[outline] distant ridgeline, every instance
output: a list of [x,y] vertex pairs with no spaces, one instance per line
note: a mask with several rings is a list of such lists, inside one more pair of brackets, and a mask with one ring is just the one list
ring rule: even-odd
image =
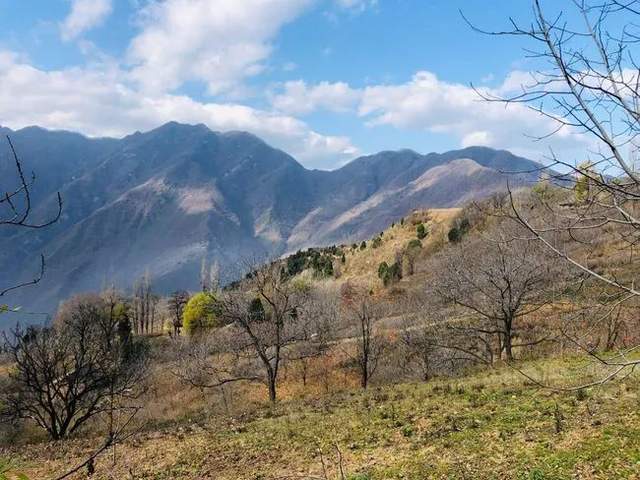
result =
[[[35,218],[45,218],[55,206],[55,193],[60,191],[65,204],[61,220],[47,229],[36,231],[0,230],[0,280],[2,284],[33,278],[39,267],[38,254],[44,253],[48,264],[41,284],[16,292],[5,301],[31,312],[52,312],[61,300],[77,292],[99,289],[112,284],[125,289],[147,271],[157,291],[165,293],[176,288],[197,288],[201,262],[219,262],[223,281],[233,280],[239,273],[233,270],[240,259],[259,256],[275,257],[307,247],[346,244],[367,239],[414,208],[455,207],[505,188],[506,172],[527,172],[508,176],[512,185],[536,181],[539,164],[506,152],[483,147],[423,155],[410,150],[388,151],[359,158],[335,171],[307,170],[289,155],[244,132],[217,133],[204,126],[169,123],[154,130],[117,139],[90,139],[74,133],[30,127],[17,131],[0,128],[2,135],[10,135],[27,169],[37,174],[32,197]],[[292,273],[306,263],[326,275],[329,267],[321,252],[295,257],[287,267]],[[13,174],[11,164],[0,163],[0,179]],[[8,145],[1,143],[0,158],[8,158]]]

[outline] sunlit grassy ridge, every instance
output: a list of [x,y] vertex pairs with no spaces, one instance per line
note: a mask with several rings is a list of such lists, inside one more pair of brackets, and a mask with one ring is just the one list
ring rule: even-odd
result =
[[[251,414],[217,418],[205,414],[186,419],[151,433],[145,433],[117,449],[118,461],[114,467],[108,454],[99,461],[96,478],[179,479],[266,479],[321,474],[320,449],[331,478],[337,478],[337,447],[343,456],[343,467],[349,478],[370,479],[576,479],[615,479],[640,478],[640,437],[639,390],[636,376],[586,392],[556,393],[540,388],[510,368],[505,367],[462,378],[376,388],[366,392],[341,393],[312,400],[285,401],[273,409],[263,408]],[[19,453],[20,465],[33,479],[46,478],[88,453],[95,446],[88,440],[30,446]],[[543,381],[558,385],[577,384],[589,377],[584,361],[573,359],[553,359],[526,364],[523,368]]]
[[348,280],[363,284],[380,287],[380,282],[377,276],[378,265],[383,261],[393,263],[396,252],[404,249],[411,240],[416,239],[416,233],[417,225],[424,221],[429,235],[421,242],[426,252],[437,248],[446,242],[446,236],[452,219],[461,211],[457,208],[449,209],[436,209],[416,211],[412,214],[406,216],[401,223],[400,219],[383,231],[380,246],[374,249],[371,239],[367,239],[367,248],[363,250],[359,248],[347,250],[345,265],[342,272],[341,281]]

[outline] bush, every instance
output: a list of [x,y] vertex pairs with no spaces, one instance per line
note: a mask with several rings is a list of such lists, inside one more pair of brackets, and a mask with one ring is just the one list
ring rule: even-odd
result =
[[387,262],[381,262],[378,268],[378,277],[381,279],[383,279],[387,272],[389,268]]
[[324,254],[314,251],[310,261],[310,266],[313,270],[315,276],[320,278],[325,277],[329,277],[333,276],[334,272],[333,265],[333,257],[330,255]]
[[418,239],[412,239],[407,245],[407,250],[421,249],[422,248],[422,244],[420,240]]
[[249,321],[255,323],[263,323],[266,319],[266,313],[264,307],[260,298],[256,297],[251,301],[249,305],[248,310]]
[[371,476],[367,473],[355,473],[357,474],[353,474],[346,476],[347,480],[371,480]]
[[289,277],[292,277],[302,272],[306,267],[306,261],[307,254],[299,250],[294,254],[287,258],[287,263],[286,272]]
[[201,292],[191,297],[184,309],[183,316],[183,325],[188,335],[193,335],[204,329],[220,326],[219,319],[217,313],[217,301],[214,295],[209,292]]
[[427,237],[428,233],[423,223],[419,223],[416,229],[416,234],[418,239],[421,240]]
[[372,243],[371,247],[375,249],[382,245],[382,240],[380,236],[376,236],[372,241]]
[[470,221],[466,217],[457,220],[455,225],[449,230],[448,234],[448,238],[451,243],[455,243],[461,240],[464,235],[469,231],[470,227]]
[[367,247],[366,241],[362,241],[362,243],[360,245],[360,250],[365,250]]
[[385,287],[389,285],[390,283],[399,281],[402,277],[402,268],[400,263],[396,262],[389,266],[386,262],[382,262],[378,268],[378,277],[382,280]]
[[461,235],[459,230],[458,227],[454,226],[449,230],[448,234],[448,238],[449,242],[454,243],[458,242],[461,238]]
[[389,268],[388,272],[389,278],[387,283],[396,282],[402,279],[402,267],[400,263],[401,262],[394,262]]

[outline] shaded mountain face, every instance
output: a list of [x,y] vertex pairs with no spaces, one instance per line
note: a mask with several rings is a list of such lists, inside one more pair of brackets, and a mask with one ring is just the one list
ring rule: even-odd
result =
[[[122,139],[90,139],[70,132],[51,132],[33,126],[16,132],[0,128],[1,134],[10,136],[27,169],[38,173],[33,190],[33,220],[44,220],[56,210],[55,192],[60,191],[65,205],[60,222],[43,230],[0,229],[0,286],[32,278],[38,270],[38,253],[45,253],[48,262],[45,276],[39,285],[18,291],[6,300],[30,311],[52,312],[61,300],[76,292],[94,290],[113,284],[125,289],[148,271],[158,291],[165,293],[177,288],[196,289],[201,262],[217,260],[227,280],[238,274],[240,259],[281,255],[304,247],[348,242],[368,238],[414,208],[453,207],[505,188],[507,175],[500,171],[531,171],[540,165],[504,151],[475,147],[446,153],[421,155],[409,150],[384,152],[356,159],[342,168],[331,172],[306,169],[284,152],[274,149],[255,136],[243,132],[216,133],[201,125],[194,126],[170,123],[147,133],[136,133]],[[14,174],[6,141],[0,145],[0,176],[3,191]],[[509,176],[513,183],[536,180],[537,173]]]

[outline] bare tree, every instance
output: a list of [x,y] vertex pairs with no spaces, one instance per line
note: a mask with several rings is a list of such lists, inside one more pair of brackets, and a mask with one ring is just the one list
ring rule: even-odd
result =
[[171,294],[168,300],[168,307],[170,311],[174,337],[179,336],[183,325],[183,315],[184,309],[190,298],[189,293],[183,290],[177,290]]
[[202,257],[199,275],[199,284],[202,292],[218,292],[220,289],[220,266],[217,259],[210,263],[209,262],[206,257]]
[[127,319],[122,316],[114,304],[96,297],[93,301],[85,300],[77,303],[75,309],[58,324],[51,327],[21,329],[17,328],[9,335],[5,334],[5,345],[14,366],[9,377],[9,387],[2,394],[3,415],[10,417],[30,420],[46,431],[52,439],[60,439],[73,433],[94,417],[113,411],[117,404],[121,410],[125,408],[122,401],[135,399],[141,392],[144,372],[142,351],[136,348],[127,332]]
[[304,316],[313,320],[303,322],[302,328],[309,330],[299,335],[302,340],[292,347],[287,355],[287,359],[300,364],[303,384],[306,387],[309,376],[309,371],[313,362],[329,354],[331,345],[340,327],[341,314],[338,296],[333,292],[325,290],[320,291],[314,290],[310,294],[305,307]]
[[289,347],[308,338],[314,331],[308,326],[312,319],[305,313],[310,292],[304,287],[288,281],[280,275],[280,266],[277,262],[252,270],[243,288],[233,291],[228,291],[221,295],[219,303],[222,317],[236,333],[235,345],[237,354],[250,354],[257,357],[264,373],[263,381],[267,384],[270,402],[275,403],[277,399],[277,388],[280,369],[289,352]]
[[526,340],[520,343],[514,343],[514,339],[519,335],[519,324],[521,320],[548,304],[554,299],[552,289],[553,283],[561,280],[551,264],[538,250],[534,241],[522,241],[505,238],[494,240],[463,241],[453,252],[448,253],[444,266],[435,286],[436,293],[446,301],[460,306],[479,321],[451,322],[449,328],[473,335],[485,343],[491,358],[492,338],[497,345],[496,350],[499,356],[503,351],[508,362],[514,361],[513,348],[541,343],[546,337]]
[[[31,190],[36,180],[35,172],[28,177],[25,173],[23,164],[17,153],[9,136],[6,136],[9,145],[15,166],[16,180],[13,185],[0,185],[0,227],[13,227],[23,229],[41,229],[51,225],[59,220],[62,212],[62,196],[57,193],[57,211],[51,218],[42,222],[33,222],[31,218],[33,211],[32,197]],[[0,286],[0,298],[8,293],[17,289],[39,283],[44,273],[45,267],[45,257],[41,253],[39,271],[33,280],[28,281],[8,286]],[[0,305],[0,314],[9,308],[5,305]],[[9,183],[10,179],[2,179],[2,183]]]
[[209,271],[209,290],[215,293],[220,290],[220,265],[216,259],[210,266]]
[[[613,304],[640,296],[635,275],[618,276],[612,268],[596,269],[588,261],[589,255],[578,255],[596,239],[616,232],[629,250],[630,263],[637,262],[632,252],[640,237],[640,224],[638,206],[640,199],[640,178],[637,167],[640,126],[640,75],[636,59],[639,36],[640,3],[636,0],[567,1],[567,10],[550,12],[539,0],[533,0],[533,17],[531,23],[523,26],[511,18],[509,28],[502,31],[486,31],[474,26],[476,30],[492,35],[520,37],[530,42],[527,51],[529,56],[541,61],[545,67],[533,73],[521,86],[521,91],[509,97],[499,97],[482,90],[477,90],[487,101],[525,105],[556,123],[556,128],[549,132],[537,132],[537,138],[543,138],[560,132],[583,133],[593,146],[582,161],[577,165],[550,152],[551,169],[571,171],[574,176],[551,174],[558,184],[575,188],[576,200],[558,205],[540,198],[544,209],[551,213],[540,219],[528,213],[530,208],[510,195],[511,214],[528,230],[529,234],[561,259],[581,270],[611,295]],[[604,382],[640,364],[639,360],[629,358],[624,349],[609,357],[589,352],[610,371],[597,384]],[[579,339],[573,339],[577,345],[581,345]]]
[[172,373],[183,383],[189,386],[200,390],[215,389],[221,389],[229,384],[247,381],[251,382],[262,380],[262,376],[257,372],[251,361],[245,361],[234,354],[234,336],[227,330],[210,331],[194,340],[186,340],[179,343],[176,359],[172,366]]
[[424,381],[429,381],[436,371],[437,355],[439,351],[436,329],[434,327],[422,326],[415,328],[407,328],[402,331],[400,335],[401,342],[406,352],[404,360],[405,368],[417,368],[420,373],[420,378]]
[[355,336],[356,346],[354,358],[359,369],[361,388],[366,389],[379,366],[388,344],[387,340],[379,329],[375,324],[380,316],[380,306],[372,303],[367,294],[363,292],[359,292],[355,297],[347,300],[346,307],[346,311],[356,329]]
[[153,289],[150,274],[147,272],[134,284],[132,302],[133,329],[136,334],[152,333],[154,326],[155,318],[159,297],[153,293]]

